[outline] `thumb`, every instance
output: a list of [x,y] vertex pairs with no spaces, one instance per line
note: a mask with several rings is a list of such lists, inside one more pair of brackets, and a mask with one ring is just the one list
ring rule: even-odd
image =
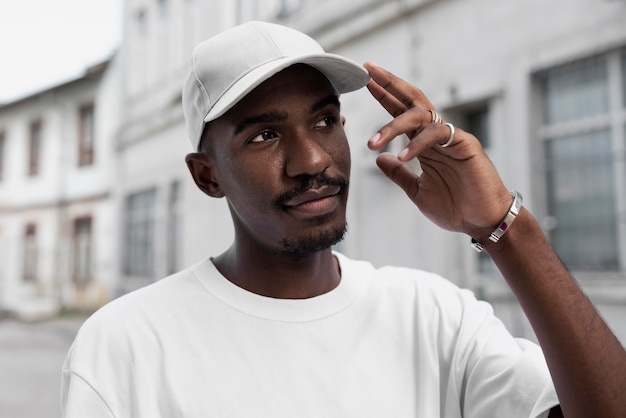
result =
[[381,154],[377,157],[376,162],[381,171],[390,179],[405,191],[408,196],[412,198],[416,195],[419,183],[419,176],[408,166],[404,163],[398,160],[396,155],[386,152]]

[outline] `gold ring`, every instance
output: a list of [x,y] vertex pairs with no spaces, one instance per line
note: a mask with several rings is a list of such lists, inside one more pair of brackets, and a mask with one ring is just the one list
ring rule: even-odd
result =
[[440,114],[438,112],[429,109],[428,111],[431,113],[431,123],[438,123],[436,124],[444,123],[444,121]]

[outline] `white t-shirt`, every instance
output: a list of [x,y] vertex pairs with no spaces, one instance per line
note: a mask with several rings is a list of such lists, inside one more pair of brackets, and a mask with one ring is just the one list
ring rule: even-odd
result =
[[136,417],[149,418],[166,417],[360,417],[448,417],[540,417],[558,402],[542,353],[534,343],[512,338],[487,303],[477,301],[472,294],[433,274],[409,269],[389,267],[378,269],[365,262],[351,260],[337,253],[343,278],[336,289],[317,297],[299,300],[274,299],[247,292],[225,279],[208,259],[188,269],[111,302],[87,320],[79,332],[63,367],[63,405],[65,418]]

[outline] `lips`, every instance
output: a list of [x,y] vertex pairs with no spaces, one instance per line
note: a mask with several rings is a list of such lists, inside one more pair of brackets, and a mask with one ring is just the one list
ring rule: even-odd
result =
[[295,208],[311,206],[325,206],[323,203],[333,200],[334,200],[341,190],[341,187],[337,186],[327,186],[319,188],[307,190],[288,200],[283,204],[288,208]]

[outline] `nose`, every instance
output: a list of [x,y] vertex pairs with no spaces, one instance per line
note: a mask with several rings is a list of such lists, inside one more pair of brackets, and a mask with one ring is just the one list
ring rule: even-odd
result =
[[302,175],[316,175],[321,173],[331,166],[332,162],[331,156],[328,152],[316,138],[303,134],[295,137],[290,141],[287,147],[285,170],[288,177],[296,177]]

